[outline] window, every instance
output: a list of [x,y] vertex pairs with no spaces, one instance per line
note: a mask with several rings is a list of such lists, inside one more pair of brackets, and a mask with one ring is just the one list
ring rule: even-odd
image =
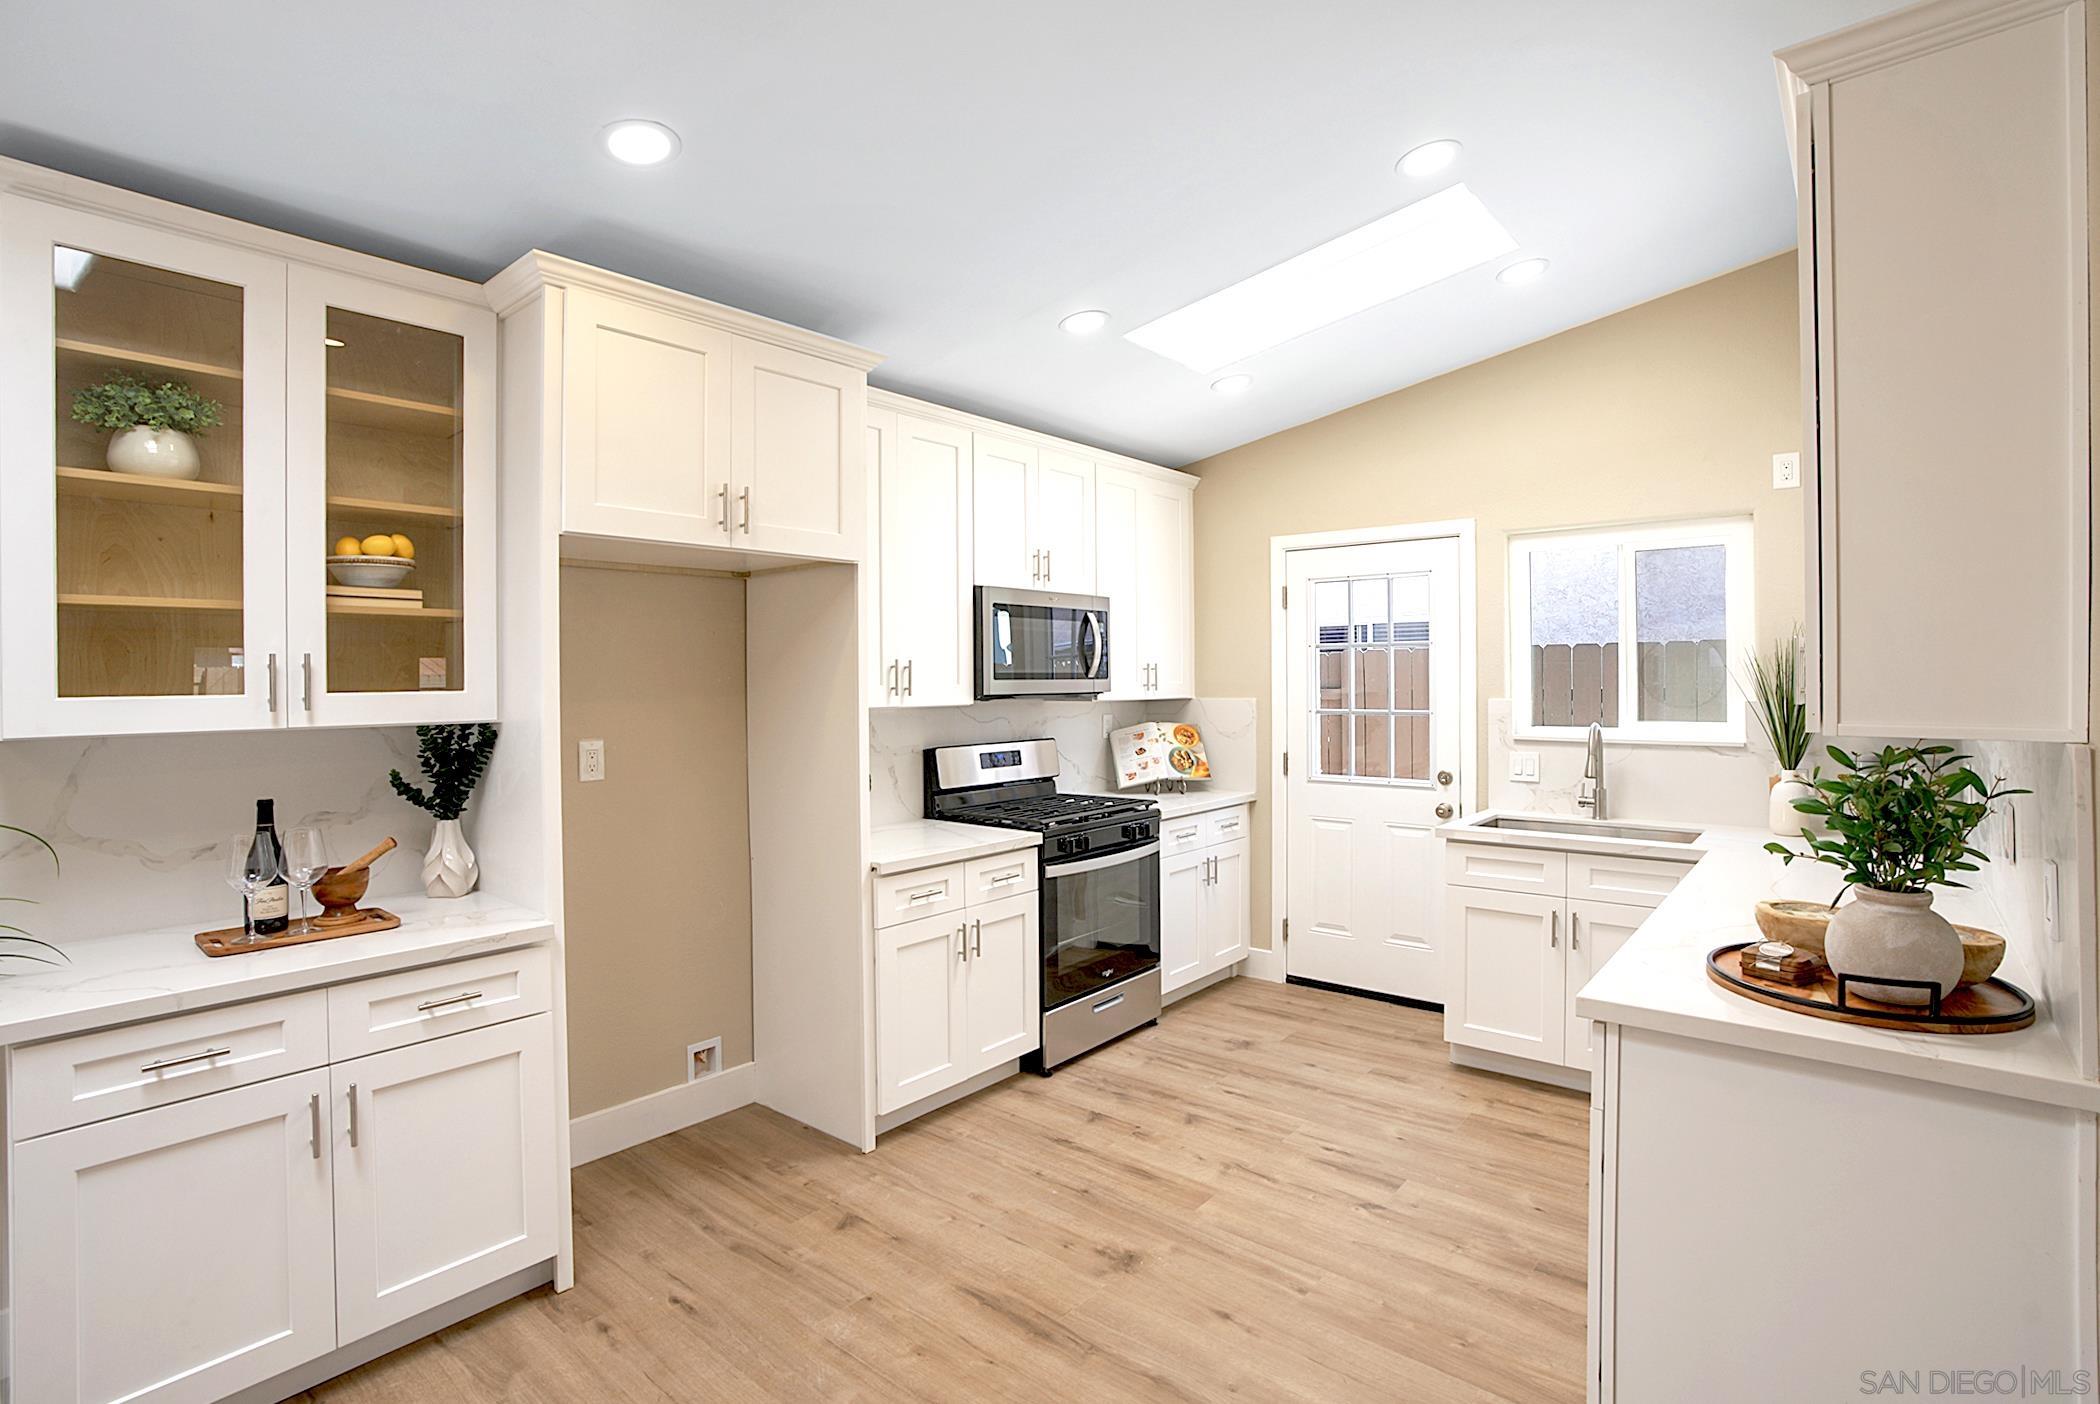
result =
[[1513,536],[1510,548],[1511,685],[1517,736],[1536,740],[1579,735],[1598,722],[1613,739],[1688,744],[1743,744],[1746,707],[1731,679],[1731,664],[1751,638],[1752,534],[1747,518],[1678,524]]
[[1430,621],[1430,577],[1422,572],[1315,580],[1311,582],[1315,627],[1309,663],[1313,671],[1311,722],[1315,775],[1319,779],[1426,785],[1431,768]]

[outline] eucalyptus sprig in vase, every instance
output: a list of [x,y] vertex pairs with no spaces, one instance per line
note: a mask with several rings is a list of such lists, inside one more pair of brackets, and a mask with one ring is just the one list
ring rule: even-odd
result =
[[[1942,999],[1958,985],[1963,969],[1963,946],[1956,929],[1932,909],[1934,887],[1965,887],[1953,874],[1975,872],[1989,856],[1968,842],[1997,802],[2029,791],[1986,784],[1951,746],[1918,744],[1854,756],[1832,745],[1827,753],[1843,770],[1826,779],[1818,768],[1813,779],[1816,797],[1796,802],[1798,811],[1822,819],[1826,832],[1807,836],[1805,853],[1775,842],[1765,847],[1787,861],[1806,860],[1839,868],[1855,901],[1836,908],[1825,936],[1825,955],[1834,971],[1854,979],[1872,977],[1930,983]],[[1894,1005],[1923,1006],[1933,1002],[1929,989],[1862,982],[1851,987],[1862,997]]]
[[478,863],[464,836],[460,818],[492,755],[499,730],[493,723],[424,725],[417,728],[419,765],[430,786],[428,792],[406,781],[398,769],[389,772],[392,787],[401,798],[433,815],[437,821],[421,872],[427,894],[433,897],[463,897],[473,890],[478,881]]
[[1768,828],[1779,837],[1797,837],[1807,831],[1804,816],[1795,806],[1798,801],[1815,798],[1815,788],[1800,771],[1810,743],[1806,712],[1799,677],[1801,634],[1797,626],[1786,638],[1774,640],[1767,651],[1746,653],[1747,685],[1744,689],[1752,705],[1752,710],[1780,768],[1769,789]]

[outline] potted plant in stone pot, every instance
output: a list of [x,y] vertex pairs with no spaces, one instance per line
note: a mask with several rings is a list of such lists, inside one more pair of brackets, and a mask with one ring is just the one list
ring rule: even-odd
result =
[[[1806,853],[1775,842],[1765,847],[1789,863],[1802,858],[1842,870],[1854,901],[1835,909],[1825,937],[1825,956],[1833,970],[1844,976],[1929,981],[1943,998],[1954,990],[1963,973],[1963,946],[1956,929],[1932,909],[1934,886],[1965,886],[1949,874],[1977,871],[1988,856],[1968,843],[1996,801],[2028,791],[1987,785],[1949,745],[1917,745],[1864,754],[1857,759],[1834,745],[1827,752],[1843,771],[1826,779],[1818,767],[1812,779],[1816,797],[1795,802],[1796,810],[1820,819],[1826,832],[1806,835]],[[1861,982],[1853,987],[1861,997],[1894,1005],[1923,1006],[1932,1003],[1929,990]]]
[[105,452],[106,466],[114,471],[163,478],[193,480],[201,473],[201,460],[194,440],[222,422],[221,403],[204,397],[186,383],[170,380],[153,385],[125,371],[114,370],[100,383],[81,388],[74,395],[71,413],[76,421],[97,429],[114,431]]
[[428,792],[406,781],[398,769],[390,771],[390,783],[399,797],[432,814],[437,821],[422,869],[425,890],[431,897],[463,897],[473,890],[478,881],[478,863],[463,834],[460,818],[493,753],[499,729],[491,723],[422,725],[416,728],[419,744],[419,765],[430,786]]
[[1774,640],[1765,652],[1749,651],[1744,658],[1749,678],[1743,690],[1751,701],[1753,713],[1781,769],[1769,788],[1768,826],[1777,837],[1798,837],[1806,831],[1804,817],[1795,807],[1797,801],[1815,798],[1816,790],[1800,772],[1810,741],[1799,675],[1801,635],[1798,625],[1786,638]]

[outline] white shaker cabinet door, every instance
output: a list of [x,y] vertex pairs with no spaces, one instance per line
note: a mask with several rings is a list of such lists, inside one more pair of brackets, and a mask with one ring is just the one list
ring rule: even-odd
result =
[[968,1077],[964,978],[965,942],[969,926],[962,912],[915,919],[876,930],[876,1007],[878,1112],[887,1114]]
[[966,429],[899,415],[894,450],[881,486],[881,633],[884,644],[881,701],[898,706],[968,706],[973,699],[972,435]]
[[1575,1014],[1575,1001],[1582,988],[1612,958],[1651,913],[1648,908],[1587,900],[1570,900],[1567,909],[1567,972],[1565,982],[1565,1065],[1574,1068],[1595,1071],[1595,1038],[1591,1021]]
[[731,475],[732,544],[766,552],[847,561],[859,559],[865,530],[864,441],[867,409],[865,373],[833,361],[739,336],[734,339]]
[[1171,993],[1204,974],[1204,938],[1202,926],[1210,851],[1199,849],[1170,855],[1163,854],[1160,860],[1162,993]]
[[1447,893],[1445,936],[1449,974],[1446,991],[1446,1032],[1451,1042],[1556,1064],[1563,1058],[1566,1025],[1563,897],[1449,887]]
[[555,1255],[557,1243],[551,1016],[541,1014],[333,1065],[332,1119],[336,1191],[336,1297],[340,1333],[345,1342],[362,1337]]
[[1193,694],[1193,491],[1176,483],[1145,480],[1139,490],[1139,652],[1141,661],[1150,665],[1149,685],[1140,690],[1159,696],[1185,697]]
[[1040,1045],[1042,1014],[1040,995],[1039,907],[1036,896],[1027,893],[969,909],[969,952],[965,967],[966,1075],[973,1075],[1036,1050]]
[[204,1404],[263,1381],[336,1348],[327,1070],[315,1069],[30,1140],[14,1147],[13,1358],[12,1399],[43,1404]]
[[1062,593],[1095,594],[1096,574],[1094,533],[1096,470],[1092,460],[1046,448],[1040,452],[1034,491],[1033,548],[1039,548],[1043,587]]
[[973,506],[975,584],[1026,589],[1045,589],[1040,548],[1035,546],[1032,520],[1034,484],[1038,470],[1037,447],[979,432],[974,438]]
[[1250,841],[1244,836],[1205,850],[1209,865],[1209,882],[1204,889],[1203,934],[1203,965],[1206,972],[1225,968],[1244,958],[1248,952],[1250,919],[1248,874]]
[[1093,593],[1109,599],[1110,688],[1105,701],[1140,695],[1148,692],[1149,660],[1142,656],[1140,549],[1140,495],[1146,485],[1136,475],[1105,467],[1097,473],[1095,493],[1095,545],[1096,575]]

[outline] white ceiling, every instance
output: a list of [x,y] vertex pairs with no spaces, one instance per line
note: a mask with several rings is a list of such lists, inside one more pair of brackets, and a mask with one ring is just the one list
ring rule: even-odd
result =
[[[167,0],[85,21],[77,5],[8,2],[0,26],[0,152],[479,280],[534,245],[850,339],[888,355],[876,383],[1167,463],[1184,463],[1790,248],[1795,211],[1770,52],[1892,7],[1890,0],[1521,0],[1466,4],[1419,0],[1059,0],[789,0],[306,4],[272,0]],[[1250,393],[1221,399],[1201,376],[1122,341],[1122,332],[1460,179],[1551,272],[1521,290],[1499,286],[1486,266],[1252,358]],[[616,167],[595,143],[604,122],[633,114],[666,122],[683,136],[683,154],[654,171]],[[1425,184],[1392,173],[1403,150],[1439,136],[1466,144],[1460,164]],[[1082,341],[1055,329],[1060,315],[1092,305],[1115,313],[1109,331]]]

